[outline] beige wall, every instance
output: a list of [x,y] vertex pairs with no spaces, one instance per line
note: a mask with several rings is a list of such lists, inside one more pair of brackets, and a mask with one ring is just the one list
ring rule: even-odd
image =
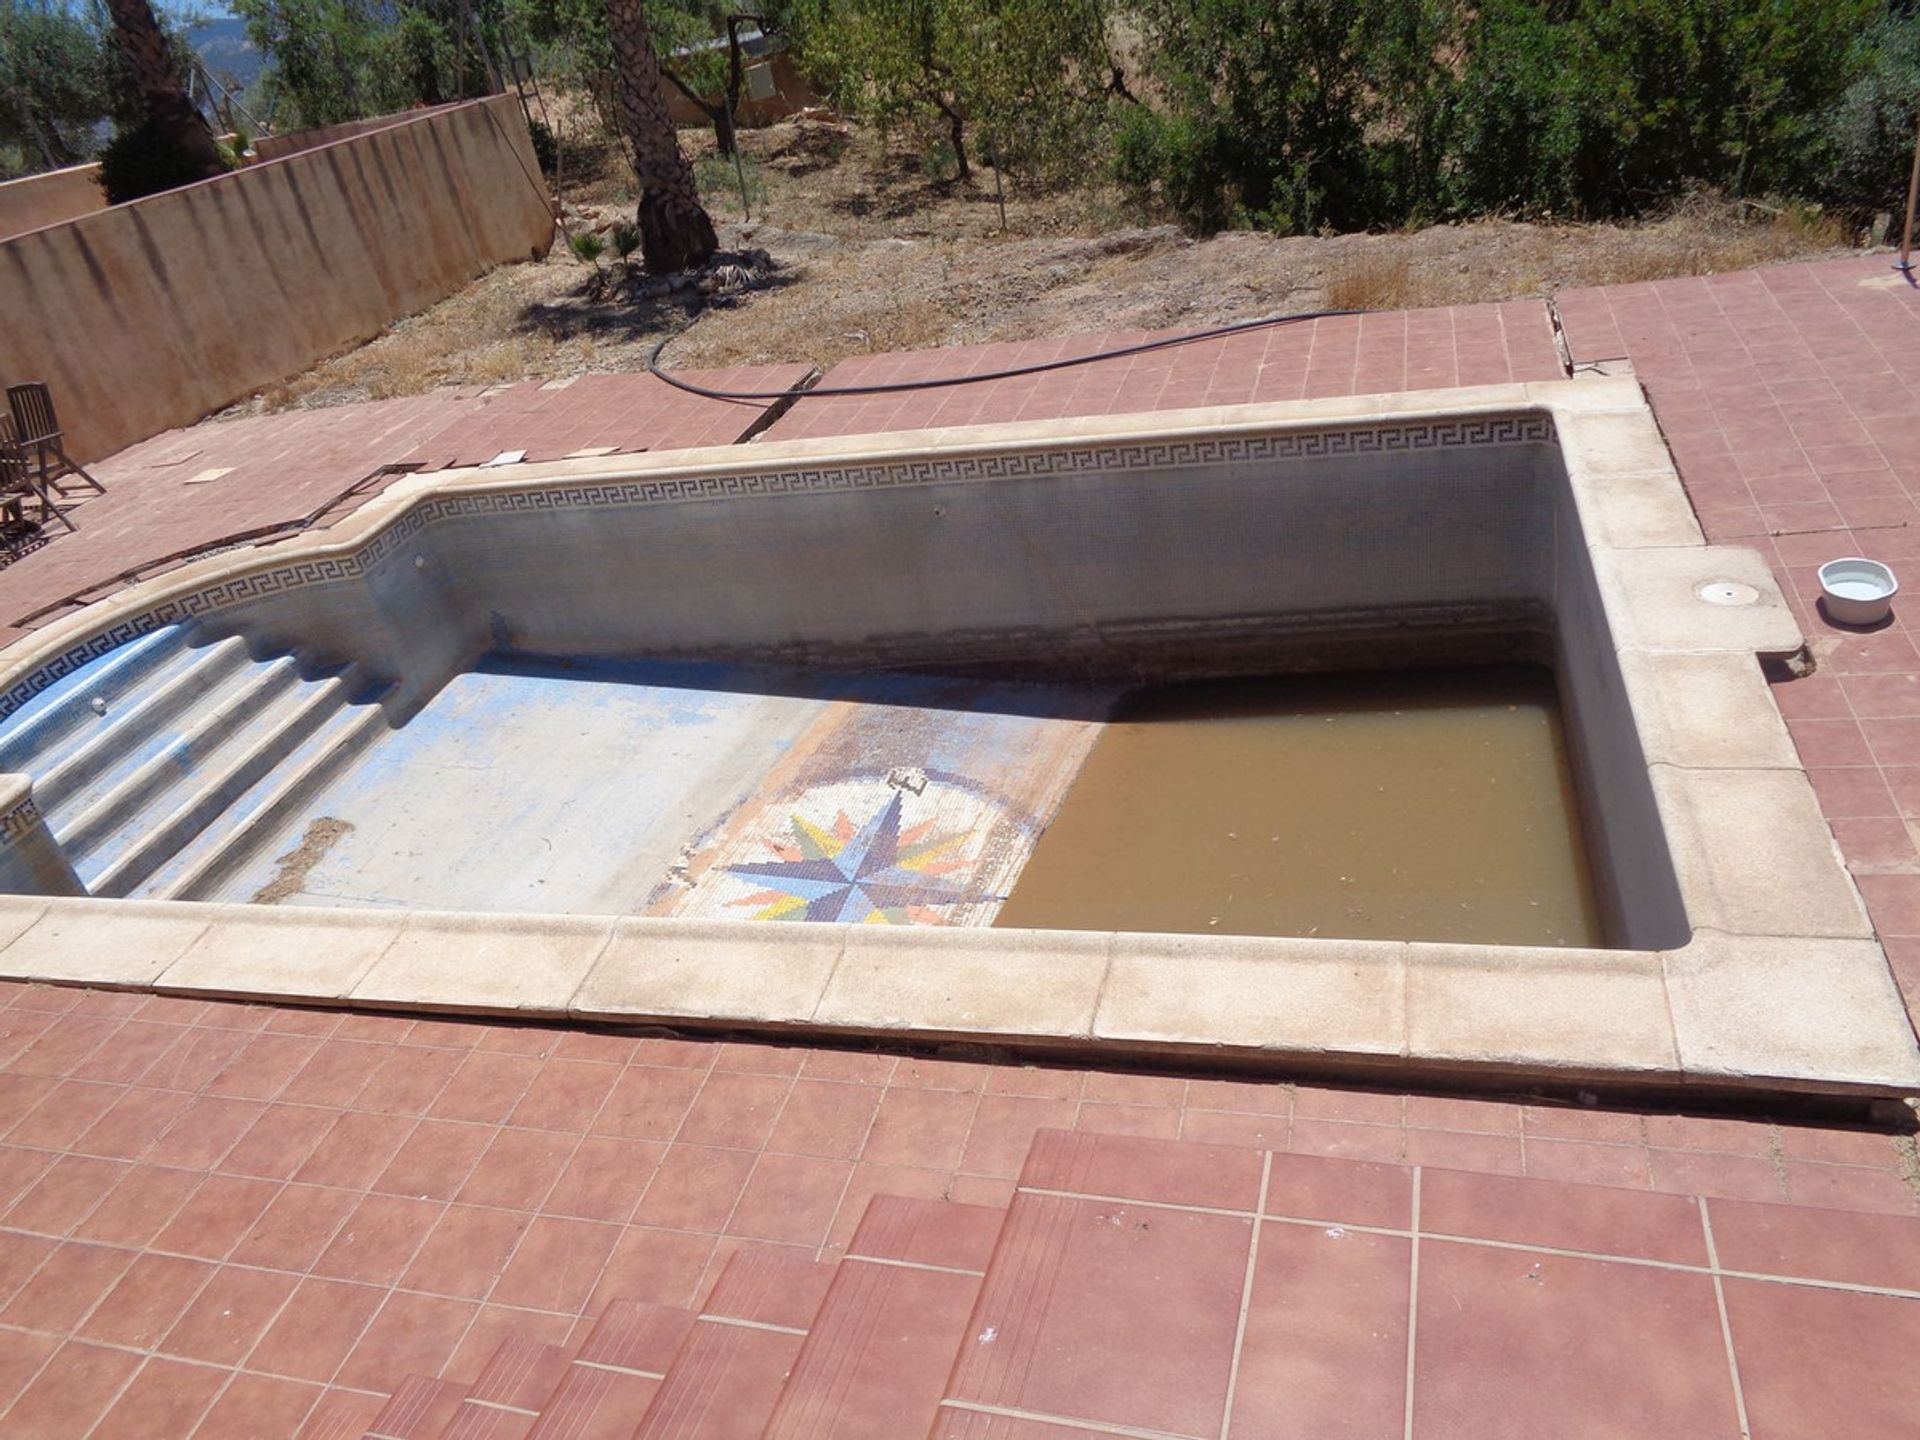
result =
[[106,200],[98,182],[98,164],[85,164],[0,183],[0,238],[11,237],[41,227],[56,224],[106,208]]
[[545,253],[554,224],[517,100],[503,96],[432,111],[375,131],[0,242],[0,380],[42,379],[50,383],[75,456],[95,459],[162,430],[192,421],[376,334],[394,319],[423,309],[496,266]]

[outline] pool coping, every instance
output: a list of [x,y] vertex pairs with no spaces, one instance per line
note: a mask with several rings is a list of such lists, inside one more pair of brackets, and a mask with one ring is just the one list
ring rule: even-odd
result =
[[[486,490],[732,475],[796,465],[1023,452],[1088,441],[1139,441],[1526,410],[1550,415],[1563,453],[1693,931],[1685,947],[1662,951],[1469,946],[1406,942],[863,926],[245,906],[194,902],[0,896],[0,977],[265,1001],[806,1036],[972,1044],[1323,1074],[1408,1075],[1883,1096],[1920,1091],[1920,1055],[1897,986],[1754,657],[1799,651],[1800,629],[1756,551],[1706,544],[1637,381],[1619,375],[1456,390],[860,436],[448,471],[403,479],[329,530],[198,561],[66,616],[3,653],[0,690],[125,616],[299,558],[351,556],[428,498]],[[1709,604],[1701,587],[1729,581],[1744,603]]]

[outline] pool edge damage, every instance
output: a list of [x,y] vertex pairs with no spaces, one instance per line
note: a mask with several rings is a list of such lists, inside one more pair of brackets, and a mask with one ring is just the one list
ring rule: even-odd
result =
[[[1296,426],[1530,410],[1552,419],[1693,933],[1682,947],[1636,951],[1006,930],[960,930],[390,911],[285,910],[220,904],[0,896],[0,976],[190,995],[682,1028],[964,1043],[1356,1076],[1436,1076],[1886,1096],[1920,1089],[1920,1057],[1896,984],[1753,657],[1796,651],[1802,640],[1762,558],[1750,550],[1706,545],[1636,381],[1586,378],[1455,391],[761,445],[752,453],[691,451],[409,478],[333,528],[262,550],[230,552],[146,583],[42,630],[7,653],[0,691],[90,636],[109,634],[162,603],[302,558],[321,566],[364,547],[425,500],[490,489],[716,475],[796,465],[1048,449],[1076,441],[1149,441]],[[0,820],[0,844],[33,840],[31,793]]]

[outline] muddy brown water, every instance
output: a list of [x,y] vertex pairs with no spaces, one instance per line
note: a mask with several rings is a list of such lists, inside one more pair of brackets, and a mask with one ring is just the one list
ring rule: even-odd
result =
[[1227,681],[1171,686],[1138,694],[1117,709],[995,920],[1001,926],[1256,935],[1410,939],[1493,944],[1598,945],[1604,942],[1552,674],[1542,667],[1514,667]]

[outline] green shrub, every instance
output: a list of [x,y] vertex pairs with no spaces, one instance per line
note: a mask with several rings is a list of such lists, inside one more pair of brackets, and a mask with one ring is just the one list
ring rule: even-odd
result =
[[1884,17],[1862,36],[1856,61],[1856,78],[1821,119],[1824,181],[1821,196],[1858,224],[1865,224],[1877,210],[1902,215],[1906,185],[1915,139],[1915,103],[1920,94],[1920,16],[1910,15]]
[[599,260],[606,248],[606,240],[594,231],[581,231],[573,234],[570,238],[569,244],[572,252],[578,259],[597,268]]
[[533,118],[528,121],[531,142],[539,167],[544,174],[552,177],[558,170],[558,145],[552,130],[543,120]]
[[141,125],[118,134],[101,152],[99,180],[109,204],[120,204],[188,184],[203,178],[196,167],[150,125]]

